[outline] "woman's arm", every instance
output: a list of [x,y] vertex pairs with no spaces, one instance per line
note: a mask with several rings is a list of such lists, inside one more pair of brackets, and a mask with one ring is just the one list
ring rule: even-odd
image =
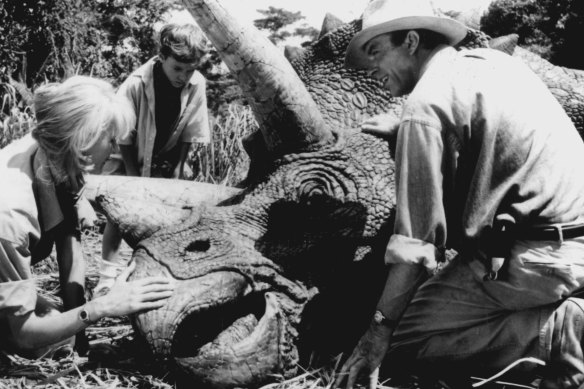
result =
[[85,303],[84,293],[85,289],[85,262],[82,251],[80,239],[78,233],[72,231],[67,233],[63,233],[56,241],[57,260],[59,267],[60,282],[64,306],[64,310],[69,310],[80,306]]
[[[168,278],[160,277],[150,277],[130,282],[127,279],[136,266],[133,264],[124,270],[108,294],[97,298],[80,307],[65,312],[42,316],[33,312],[20,316],[11,315],[7,317],[12,336],[17,346],[26,349],[34,349],[50,345],[72,337],[92,323],[104,317],[111,317],[122,316],[162,307],[173,293],[174,287],[174,281]],[[88,323],[80,319],[79,314],[84,309],[88,314],[90,322]]]

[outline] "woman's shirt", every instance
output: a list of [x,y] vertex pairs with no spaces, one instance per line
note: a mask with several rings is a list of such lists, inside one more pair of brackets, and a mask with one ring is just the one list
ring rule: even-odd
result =
[[49,161],[32,136],[27,135],[0,150],[0,179],[2,190],[0,190],[0,317],[8,314],[23,315],[34,310],[36,303],[36,287],[31,270],[31,265],[48,256],[52,249],[57,232],[64,231],[63,228],[75,228],[73,203],[59,195],[60,189],[55,186],[49,168]]

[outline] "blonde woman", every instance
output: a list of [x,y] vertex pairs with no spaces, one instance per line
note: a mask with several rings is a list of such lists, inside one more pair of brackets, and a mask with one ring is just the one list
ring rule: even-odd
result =
[[[127,315],[136,312],[160,307],[172,293],[173,287],[169,280],[162,278],[150,278],[128,283],[132,265],[123,272],[108,294],[85,303],[83,298],[85,265],[83,260],[78,229],[84,202],[79,201],[86,172],[99,172],[111,152],[115,140],[135,125],[135,113],[127,100],[115,94],[113,87],[106,82],[88,77],[75,76],[59,84],[48,84],[39,88],[35,94],[34,103],[37,124],[32,133],[0,150],[0,179],[3,189],[0,193],[0,328],[0,348],[29,357],[38,357],[64,343],[72,343],[75,335],[102,317]],[[30,266],[49,255],[54,245],[56,249],[63,303],[62,311],[37,294]]]

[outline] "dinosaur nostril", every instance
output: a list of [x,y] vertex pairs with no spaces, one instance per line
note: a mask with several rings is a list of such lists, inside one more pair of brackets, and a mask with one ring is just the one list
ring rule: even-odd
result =
[[210,249],[210,243],[208,239],[203,239],[205,240],[196,240],[192,242],[186,247],[186,251],[193,252],[204,252]]

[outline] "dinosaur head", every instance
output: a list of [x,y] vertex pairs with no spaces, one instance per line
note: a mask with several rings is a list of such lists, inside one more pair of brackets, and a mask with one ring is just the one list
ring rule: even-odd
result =
[[391,223],[393,198],[391,149],[386,142],[355,132],[340,136],[332,143],[316,150],[289,154],[275,161],[273,170],[262,180],[218,206],[202,207],[176,225],[163,228],[137,244],[134,256],[137,266],[132,278],[164,274],[177,280],[177,289],[164,308],[136,315],[135,324],[155,353],[172,359],[195,379],[217,387],[245,387],[259,385],[280,376],[288,377],[296,373],[300,358],[316,348],[338,351],[350,344],[367,323],[383,282],[382,256]]

